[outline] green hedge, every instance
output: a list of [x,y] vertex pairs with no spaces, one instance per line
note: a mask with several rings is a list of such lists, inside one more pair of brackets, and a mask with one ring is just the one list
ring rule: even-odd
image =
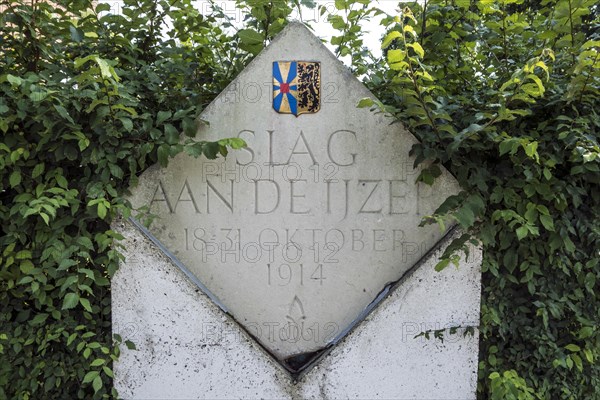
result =
[[[510,399],[600,399],[600,306],[596,281],[600,279],[600,167],[599,142],[600,76],[598,7],[588,0],[428,1],[385,19],[384,60],[374,58],[362,44],[365,21],[380,13],[369,1],[337,0],[328,21],[340,32],[332,40],[339,56],[350,56],[353,69],[384,103],[360,102],[396,115],[423,141],[412,152],[427,167],[418,179],[429,184],[438,174],[441,163],[454,172],[465,192],[451,198],[425,222],[444,223],[453,218],[470,234],[454,244],[455,250],[474,237],[484,248],[479,398]],[[226,14],[217,8],[210,18],[201,17],[188,1],[126,1],[124,7],[110,15],[105,4],[92,9],[87,1],[61,2],[56,6],[37,1],[1,3],[0,37],[0,167],[2,172],[0,194],[0,323],[0,398],[112,398],[112,362],[119,353],[120,338],[110,338],[110,278],[118,264],[117,234],[109,230],[112,217],[129,210],[123,198],[126,189],[146,167],[182,151],[213,158],[243,144],[227,139],[218,143],[178,142],[179,132],[194,133],[196,115],[284,25],[293,8],[311,1],[237,1],[246,18],[244,27],[233,37],[221,29],[230,26]],[[457,257],[449,251],[437,268],[450,267]]]
[[[187,2],[127,1],[122,10],[108,14],[108,4],[91,9],[89,2],[61,2],[56,6],[43,1],[3,4],[0,26],[0,169],[2,173],[0,187],[0,398],[29,399],[59,399],[112,397],[112,362],[119,353],[119,337],[114,347],[111,332],[110,277],[116,271],[119,255],[114,241],[120,236],[109,229],[110,220],[119,212],[129,212],[122,195],[144,169],[181,151],[213,157],[241,144],[233,140],[216,143],[192,142],[179,144],[179,132],[194,136],[196,114],[228,83],[248,57],[245,53],[236,54],[236,41],[223,33],[218,22],[201,17]],[[166,17],[173,21],[171,30],[160,30]]]
[[581,0],[539,1],[454,1],[430,0],[423,5],[407,4],[400,17],[386,19],[388,33],[383,42],[387,65],[371,67],[368,82],[387,106],[378,106],[404,120],[423,142],[411,151],[426,167],[418,179],[429,184],[439,173],[439,165],[444,165],[456,175],[464,192],[447,200],[426,222],[443,224],[455,219],[469,234],[456,241],[436,268],[444,269],[457,260],[455,252],[474,238],[483,246],[483,290],[478,393],[481,399],[600,399],[600,287],[600,114],[600,49],[599,8],[594,1]]

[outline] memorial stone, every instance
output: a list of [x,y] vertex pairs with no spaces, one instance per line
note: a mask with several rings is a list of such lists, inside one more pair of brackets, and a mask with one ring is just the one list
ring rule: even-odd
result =
[[134,207],[146,207],[155,217],[147,228],[140,224],[141,215],[132,220],[203,292],[292,374],[300,373],[348,334],[375,307],[408,272],[414,270],[448,233],[435,225],[418,227],[422,217],[433,213],[445,198],[459,190],[456,180],[444,168],[432,186],[415,182],[420,170],[408,153],[417,140],[400,123],[382,113],[355,107],[363,97],[375,98],[303,24],[290,23],[200,115],[197,139],[214,141],[227,137],[241,137],[248,146],[215,161],[180,153],[164,168],[155,165],[143,174],[131,197]]

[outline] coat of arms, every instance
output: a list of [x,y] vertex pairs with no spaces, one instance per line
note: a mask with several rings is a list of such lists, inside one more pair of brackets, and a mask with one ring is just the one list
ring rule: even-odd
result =
[[278,113],[287,114],[292,114],[296,116],[307,113],[315,113],[319,111],[321,103],[320,94],[320,62],[296,61],[278,61],[273,63],[273,107]]

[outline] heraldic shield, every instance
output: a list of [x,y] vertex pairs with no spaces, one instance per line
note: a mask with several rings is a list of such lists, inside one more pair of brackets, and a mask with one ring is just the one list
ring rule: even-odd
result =
[[319,111],[321,105],[320,80],[320,62],[296,61],[278,61],[273,63],[273,107],[278,113],[287,114],[292,114],[296,116],[309,113],[315,113]]

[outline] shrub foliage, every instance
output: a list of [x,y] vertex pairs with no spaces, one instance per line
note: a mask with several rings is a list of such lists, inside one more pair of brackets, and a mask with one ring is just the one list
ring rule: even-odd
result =
[[429,0],[419,4],[407,3],[399,14],[383,20],[389,31],[382,43],[387,63],[369,68],[368,82],[386,106],[365,99],[362,103],[392,113],[405,122],[423,142],[412,149],[417,162],[426,166],[418,179],[429,184],[439,175],[439,165],[447,166],[459,180],[464,192],[450,198],[424,223],[456,221],[468,233],[453,243],[436,268],[442,269],[457,262],[459,250],[470,240],[480,243],[484,250],[479,379],[480,398],[507,399],[600,399],[600,297],[597,283],[600,279],[600,47],[599,10],[596,2],[583,0],[549,0],[457,1]]
[[0,195],[0,398],[101,398],[112,394],[112,362],[120,351],[111,338],[110,276],[116,271],[119,255],[114,241],[120,237],[110,229],[110,221],[119,212],[127,214],[128,207],[122,195],[146,167],[157,162],[165,165],[170,157],[182,151],[212,158],[242,144],[236,139],[212,143],[180,139],[180,132],[194,136],[196,114],[228,83],[249,56],[237,50],[237,40],[225,34],[213,18],[204,18],[188,2],[128,0],[119,10],[110,10],[106,3],[93,7],[91,2],[49,2],[35,1],[3,3],[0,25],[0,166],[1,174]]
[[[600,278],[600,101],[599,8],[591,0],[434,0],[403,4],[397,15],[387,16],[367,0],[335,0],[336,13],[326,16],[337,33],[330,41],[382,102],[365,99],[359,105],[398,116],[422,142],[411,151],[426,168],[418,179],[429,184],[440,174],[440,164],[452,170],[464,192],[450,198],[423,223],[457,222],[467,233],[453,244],[436,267],[442,269],[457,263],[458,253],[470,240],[483,246],[483,290],[478,394],[483,399],[600,399],[600,302],[597,282]],[[215,157],[244,144],[227,138],[215,144],[193,140],[196,115],[285,24],[295,7],[315,5],[308,1],[236,1],[246,18],[240,30],[216,4],[210,17],[203,17],[186,1],[126,0],[121,10],[79,1],[50,3],[36,1],[0,3],[0,130],[4,138],[0,144],[0,246],[0,399],[113,397],[111,363],[119,354],[120,338],[110,338],[110,279],[118,264],[118,234],[110,230],[110,221],[119,213],[128,214],[125,191],[146,167],[183,151],[195,156]],[[388,32],[382,42],[383,58],[374,58],[363,42],[364,21],[381,16]]]

